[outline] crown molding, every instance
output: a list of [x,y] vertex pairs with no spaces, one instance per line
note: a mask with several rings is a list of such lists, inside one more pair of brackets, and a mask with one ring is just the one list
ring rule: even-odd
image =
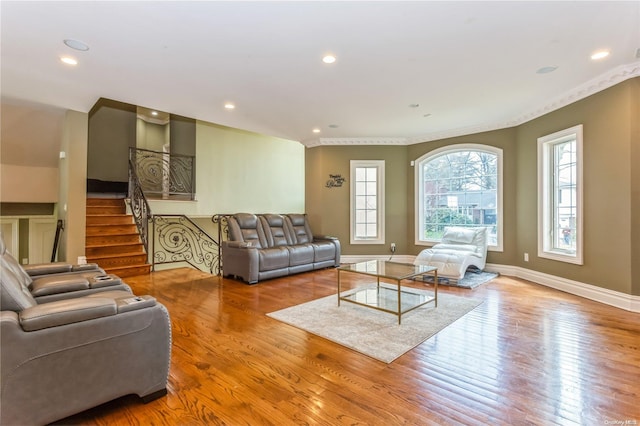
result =
[[640,60],[630,64],[620,66],[609,71],[555,98],[538,108],[517,117],[507,124],[509,128],[515,126],[525,123],[548,113],[559,109],[607,89],[631,78],[640,76]]
[[321,138],[310,140],[303,142],[304,145],[309,148],[313,147],[322,146],[345,145],[408,145],[407,138],[399,137],[392,138],[378,137],[365,137],[361,138]]
[[360,138],[321,138],[302,142],[307,147],[338,145],[411,145],[496,130],[518,126],[532,120],[576,102],[632,78],[640,77],[640,60],[632,63],[617,67],[562,94],[527,112],[521,114],[505,121],[482,124],[426,134],[421,136],[406,138],[401,137],[379,138],[374,137]]

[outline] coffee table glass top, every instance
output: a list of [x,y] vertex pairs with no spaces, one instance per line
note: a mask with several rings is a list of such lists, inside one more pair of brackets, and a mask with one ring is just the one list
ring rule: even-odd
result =
[[437,267],[422,265],[417,265],[381,260],[372,260],[368,261],[340,266],[338,269],[345,271],[354,272],[362,274],[398,280],[407,279],[425,273],[429,273],[435,271]]
[[398,289],[382,284],[379,287],[373,286],[366,288],[359,288],[354,291],[344,293],[340,300],[343,300],[379,309],[388,312],[397,313],[399,307],[401,313],[407,312],[417,307],[434,300],[433,294],[412,292],[413,291],[401,291],[401,301],[399,306],[398,299]]
[[[399,325],[403,314],[432,301],[437,308],[437,290],[438,284],[436,267],[379,260],[370,261],[340,266],[338,270],[338,307],[341,300],[395,314],[398,318]],[[423,274],[434,274],[434,294],[426,294],[411,288],[401,287],[401,281]],[[375,282],[343,292],[342,285],[342,271],[376,277]],[[392,281],[393,283],[381,282],[381,278]]]

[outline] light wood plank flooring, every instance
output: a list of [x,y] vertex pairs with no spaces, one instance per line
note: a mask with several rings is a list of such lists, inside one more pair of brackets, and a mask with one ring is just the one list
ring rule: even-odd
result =
[[135,396],[124,397],[62,421],[58,424],[125,425],[472,425],[611,425],[615,424],[640,425],[640,315],[517,279],[502,276],[472,291],[441,286],[439,291],[485,300],[482,305],[391,364],[385,364],[265,316],[269,312],[336,293],[336,271],[331,269],[266,281],[253,286],[187,269],[178,269],[125,279],[137,294],[151,294],[168,307],[173,325],[173,346],[168,395],[145,405]]

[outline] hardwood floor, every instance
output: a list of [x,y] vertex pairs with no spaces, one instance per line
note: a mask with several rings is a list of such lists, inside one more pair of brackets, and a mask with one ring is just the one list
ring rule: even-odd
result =
[[587,425],[640,424],[640,315],[520,280],[502,276],[472,291],[441,286],[439,291],[485,300],[479,307],[392,363],[385,364],[265,316],[266,313],[336,293],[336,270],[326,270],[266,281],[253,286],[181,268],[126,279],[137,294],[152,294],[170,310],[173,329],[173,352],[167,396],[145,405],[136,396],[124,397],[59,422],[65,424],[118,425],[284,425],[295,424],[328,425]]

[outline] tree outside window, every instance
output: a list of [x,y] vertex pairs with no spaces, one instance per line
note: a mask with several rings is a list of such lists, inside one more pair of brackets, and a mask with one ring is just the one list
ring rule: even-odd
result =
[[417,243],[437,242],[441,239],[445,227],[453,225],[467,227],[485,226],[489,228],[489,246],[496,248],[501,247],[501,172],[502,154],[501,150],[489,146],[465,144],[447,147],[430,153],[417,160],[416,183],[418,204]]

